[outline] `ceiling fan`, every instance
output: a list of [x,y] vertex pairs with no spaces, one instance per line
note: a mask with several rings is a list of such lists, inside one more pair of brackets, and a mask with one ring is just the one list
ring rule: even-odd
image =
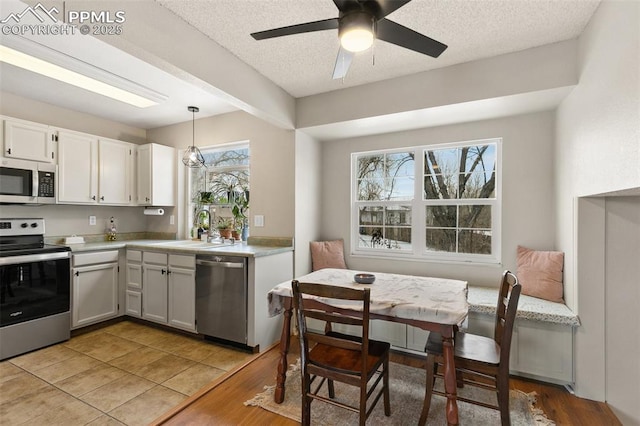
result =
[[366,50],[371,46],[375,38],[436,58],[448,47],[444,44],[387,19],[385,17],[412,0],[332,0],[340,12],[338,18],[334,18],[299,24],[252,33],[251,36],[256,40],[260,40],[296,34],[333,29],[337,29],[341,44],[333,71],[333,78],[337,79],[345,77],[355,53]]

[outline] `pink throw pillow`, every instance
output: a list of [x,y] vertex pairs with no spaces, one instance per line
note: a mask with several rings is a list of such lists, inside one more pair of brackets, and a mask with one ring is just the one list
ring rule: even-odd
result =
[[343,239],[327,241],[310,242],[311,255],[312,259],[312,270],[314,271],[326,268],[347,269],[344,257]]
[[518,245],[517,250],[517,276],[522,288],[522,294],[560,303],[564,303],[563,297],[563,267],[564,253],[555,251],[536,251]]

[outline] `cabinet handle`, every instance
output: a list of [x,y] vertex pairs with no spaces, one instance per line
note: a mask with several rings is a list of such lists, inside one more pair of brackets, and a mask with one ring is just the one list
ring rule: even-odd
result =
[[167,270],[167,274],[168,276],[171,272],[168,268]]
[[11,148],[10,148],[8,149],[7,150],[7,154],[11,154]]
[[90,198],[95,201],[96,200],[96,196],[95,195]]
[[77,276],[79,276],[79,271],[75,271],[74,275]]
[[101,196],[100,199],[102,201],[104,201],[104,196]]
[[162,276],[163,275],[167,272],[165,269],[162,269],[161,272]]
[[147,202],[151,200],[147,197],[145,197],[145,199]]

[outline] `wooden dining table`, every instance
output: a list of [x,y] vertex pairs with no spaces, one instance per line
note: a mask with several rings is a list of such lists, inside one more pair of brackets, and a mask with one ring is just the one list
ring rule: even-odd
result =
[[[454,356],[454,332],[468,315],[467,290],[467,282],[449,279],[385,273],[374,273],[375,281],[371,284],[359,284],[354,281],[354,274],[366,272],[346,269],[324,269],[296,278],[298,281],[356,288],[371,288],[370,319],[389,321],[410,325],[424,330],[437,332],[442,335],[443,345],[446,404],[446,417],[449,425],[458,425],[458,410],[456,396],[456,378]],[[291,331],[292,301],[291,282],[287,281],[279,284],[268,293],[269,316],[284,314],[284,318],[280,346],[280,359],[278,364],[276,389],[274,395],[275,402],[280,403],[284,400],[287,364],[287,354],[289,350]],[[320,299],[319,301],[352,313],[357,311],[353,305],[339,305],[330,299]],[[425,424],[426,418],[420,418],[420,425]]]

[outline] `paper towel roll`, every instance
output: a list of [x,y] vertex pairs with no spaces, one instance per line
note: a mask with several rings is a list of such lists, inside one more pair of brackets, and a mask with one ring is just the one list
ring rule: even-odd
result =
[[157,216],[164,215],[164,209],[160,208],[145,208],[144,210],[144,214],[147,215]]

